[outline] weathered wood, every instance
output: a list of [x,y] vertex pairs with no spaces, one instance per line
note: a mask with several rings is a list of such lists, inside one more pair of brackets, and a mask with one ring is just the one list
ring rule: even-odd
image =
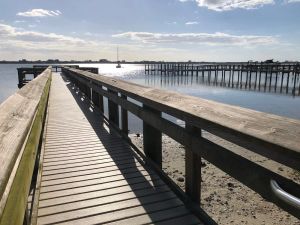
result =
[[[185,155],[185,190],[188,196],[195,202],[199,204],[200,204],[201,200],[201,157],[189,148],[186,148]],[[201,130],[198,128],[191,126],[193,125],[186,124],[186,129],[189,134],[190,135],[196,138],[202,137],[201,136]],[[201,148],[201,146],[197,146],[197,148]]]
[[[128,129],[128,111],[126,109],[122,108],[121,109],[121,118],[122,128],[122,132],[126,135],[128,135],[129,130]],[[121,95],[122,98],[126,100],[128,98],[124,95]]]
[[[148,122],[143,121],[143,144],[145,155],[151,159],[160,167],[162,167],[162,132],[151,125],[151,123],[146,123]],[[145,105],[143,105],[143,110],[145,111],[149,111],[154,114],[160,117],[161,117],[161,112],[149,107]]]
[[[91,114],[88,101],[81,101],[81,96],[74,95],[74,89],[69,90],[60,76],[54,74],[51,90],[49,109],[49,118],[47,128],[44,161],[38,211],[37,224],[48,224],[55,223],[78,224],[124,223],[133,224],[150,223],[154,224],[161,220],[165,221],[173,221],[175,217],[189,215],[189,219],[195,223],[201,223],[196,217],[191,214],[177,197],[152,169],[145,165],[122,138],[114,132],[110,132],[102,125],[104,120],[97,108]],[[93,142],[93,151],[99,154],[90,155],[91,158],[85,158],[91,147],[85,142],[86,138],[75,134],[74,129],[80,130],[83,126],[90,139],[87,143]],[[70,153],[66,153],[72,140],[65,139],[65,133],[72,133],[77,142],[73,147],[77,156],[70,158]],[[118,99],[127,100],[107,90],[101,89]],[[58,128],[62,133],[56,132]],[[82,120],[83,116],[87,120]]]
[[[269,184],[270,179],[275,179],[287,190],[296,196],[300,191],[299,185],[295,183],[244,158],[222,147],[208,141],[202,138],[195,138],[183,128],[164,119],[147,109],[149,105],[156,106],[156,113],[159,109],[173,116],[179,108],[173,108],[173,112],[168,111],[171,104],[174,107],[179,103],[177,101],[179,96],[185,100],[185,105],[189,106],[190,100],[194,97],[178,95],[175,93],[147,88],[137,85],[132,85],[129,90],[134,90],[134,86],[140,88],[134,91],[135,95],[143,88],[148,90],[143,93],[142,97],[147,96],[152,89],[158,94],[155,99],[166,103],[161,105],[159,104],[155,105],[155,100],[147,102],[147,107],[141,107],[118,96],[110,93],[102,89],[97,89],[97,85],[91,86],[102,95],[141,118],[145,124],[147,123],[157,130],[166,134],[185,146],[197,155],[206,159],[224,171],[260,194],[267,199],[275,203],[284,209],[296,216],[300,215],[298,210],[287,205],[272,194]],[[196,128],[204,127],[211,132],[216,134],[221,137],[236,143],[262,155],[267,155],[271,158],[284,164],[291,167],[295,167],[299,166],[299,154],[297,150],[293,153],[295,157],[291,157],[290,152],[280,146],[273,143],[273,147],[272,151],[263,139],[254,139],[250,136],[245,136],[237,131],[234,134],[225,127],[220,131],[218,128],[219,124],[205,121],[198,117],[193,117],[192,123]],[[281,125],[280,131],[287,129],[282,124],[288,124],[299,133],[294,125],[299,123],[299,121],[256,112],[251,110],[247,110],[236,107],[232,107],[238,114],[242,112],[248,112],[255,116],[263,115],[274,122]],[[124,93],[134,99],[140,101],[144,104],[150,97],[141,99],[141,96],[133,97],[130,92],[127,92],[126,85],[130,86],[127,82],[118,82],[114,80],[114,84],[118,83],[114,90]],[[84,74],[72,71],[73,77],[84,83],[88,77],[92,79],[89,74]],[[191,115],[185,113],[184,106],[181,113],[175,116],[184,120],[187,124],[191,124]],[[108,79],[108,83],[98,82],[110,89],[114,86],[110,84]],[[229,110],[225,105],[212,104],[217,108],[221,105],[224,111]],[[261,126],[266,121],[256,120],[257,126]],[[197,101],[192,101],[192,107],[197,108]],[[203,107],[206,101],[199,100]],[[249,175],[255,171],[256,177]],[[250,127],[253,129],[255,123],[253,122]],[[240,170],[236,167],[243,167],[244,169]],[[221,109],[218,113],[223,116]],[[246,114],[242,114],[244,120]],[[230,162],[228,164],[223,162]],[[248,170],[245,168],[252,168]]]
[[[1,200],[0,217],[0,224],[22,224],[23,222],[32,175],[41,134],[50,85],[51,73],[50,67],[38,77],[29,83],[15,94],[6,100],[0,107],[0,144],[0,163],[1,167],[0,174],[0,178],[1,182],[0,187]],[[18,165],[15,164],[20,153],[20,161],[17,161]],[[11,174],[14,167],[17,168],[13,174]],[[12,182],[8,183],[9,179]],[[22,151],[22,146],[24,146]]]
[[239,107],[232,106],[181,94],[174,92],[161,90],[134,84],[112,78],[105,77],[100,75],[96,76],[90,73],[73,69],[69,69],[78,76],[86,77],[101,85],[104,85],[111,89],[121,92],[127,96],[132,98],[160,111],[162,111],[208,131],[228,140],[246,147],[276,161],[286,164],[296,169],[300,170],[300,147],[297,140],[300,135],[300,121],[298,120],[273,115]]
[[[298,185],[285,178],[265,169],[261,170],[262,167],[256,168],[255,173],[259,173],[259,177],[254,183],[253,177],[247,175],[255,169],[250,169],[249,171],[237,170],[236,167],[239,166],[239,162],[243,162],[243,167],[255,168],[256,164],[250,161],[245,162],[244,158],[236,154],[210,142],[202,142],[206,140],[201,140],[192,136],[184,129],[166,120],[159,117],[153,113],[144,110],[133,103],[126,101],[121,98],[111,94],[101,93],[115,102],[138,116],[144,121],[152,124],[152,126],[161,131],[188,148],[198,155],[202,156],[227,173],[254,190],[269,200],[274,202],[280,206],[289,210],[295,215],[299,214],[285,204],[281,202],[271,194],[270,187],[266,186],[268,179],[275,179],[281,182],[284,186],[286,190],[293,190],[290,192],[296,195],[300,191]],[[264,185],[257,185],[262,176],[265,181]],[[231,163],[226,164],[224,158],[229,159]],[[220,156],[224,160],[220,160],[216,155]],[[198,147],[202,145],[202,149]]]
[[[108,100],[108,106],[109,116],[109,120],[113,122],[115,125],[119,126],[119,109],[118,105],[113,102],[110,100]],[[108,89],[108,92],[113,93],[111,94],[117,95],[117,92],[114,91],[110,89]]]
[[98,93],[92,89],[92,102],[93,102],[95,106],[99,107],[100,103],[99,97],[100,99],[100,97]]

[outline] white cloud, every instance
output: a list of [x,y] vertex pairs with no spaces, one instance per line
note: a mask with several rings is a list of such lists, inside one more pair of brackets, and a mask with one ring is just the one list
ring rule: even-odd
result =
[[113,37],[118,38],[126,38],[134,41],[138,41],[143,43],[162,44],[177,44],[181,43],[190,44],[197,44],[218,45],[222,45],[243,46],[266,45],[278,43],[277,37],[269,36],[245,35],[232,35],[224,33],[216,32],[218,33],[160,33],[138,32],[126,32],[122,33],[113,35]]
[[81,39],[68,36],[51,33],[44,33],[33,31],[28,31],[4,24],[0,24],[0,49],[4,47],[6,48],[10,47],[12,48],[17,47],[21,49],[35,49],[39,50],[43,49],[54,50],[60,50],[62,49],[67,51],[76,48],[76,50],[82,50],[86,48],[93,47],[95,46],[95,43],[91,41],[86,41]]
[[14,21],[14,23],[25,23],[27,21],[21,20],[18,20]]
[[16,14],[19,16],[28,17],[49,17],[58,16],[62,14],[59,10],[51,11],[52,10],[38,9],[32,9],[32,10],[24,12],[20,12]]
[[190,22],[186,22],[185,25],[197,25],[199,23],[195,21],[188,21]]
[[64,35],[52,33],[45,33],[29,30],[24,30],[27,28],[19,28],[6,24],[0,23],[0,60],[4,59],[7,60],[13,60],[25,58],[28,59],[46,59],[50,58],[69,59],[76,59],[81,60],[106,58],[114,60],[116,56],[116,47],[119,46],[124,52],[123,58],[132,59],[141,52],[142,49],[145,50],[144,46],[138,44],[130,45],[117,43],[119,44],[106,41],[100,41],[98,36],[96,40],[90,40],[91,37],[85,36],[88,40],[81,38],[74,37],[70,35]]
[[295,3],[299,2],[300,4],[300,0],[286,0],[287,3]]
[[171,22],[166,22],[167,25],[177,25],[177,22],[175,21]]
[[[264,5],[270,4],[274,4],[276,2],[273,0],[192,0],[196,2],[197,2],[199,7],[206,7],[211,10],[218,11],[226,11],[236,9],[238,8],[243,9],[255,9]],[[188,0],[178,0],[181,2],[186,2],[190,0]],[[298,0],[288,0],[291,1],[300,1]]]

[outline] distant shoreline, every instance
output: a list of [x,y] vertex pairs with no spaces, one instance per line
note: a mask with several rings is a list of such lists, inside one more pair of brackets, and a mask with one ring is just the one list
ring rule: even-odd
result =
[[[115,64],[118,62],[104,62],[94,61],[90,62],[80,61],[61,61],[57,62],[39,61],[40,62],[34,61],[28,61],[24,62],[20,61],[0,61],[0,64],[55,64],[53,65],[60,64]],[[121,64],[143,64],[148,63],[150,62],[121,62]]]
[[[40,60],[36,61],[32,61],[24,60],[26,61],[21,60],[15,61],[10,61],[2,60],[1,59],[0,64],[55,64],[53,65],[62,64],[116,64],[119,62],[115,61],[111,61],[103,59],[104,60],[94,61],[90,60],[86,61],[61,61],[53,60],[42,61]],[[121,61],[118,63],[125,64],[155,64],[174,63],[195,64],[234,64],[261,63],[269,63],[264,61],[263,62],[255,61],[256,62],[252,61],[245,62],[247,61],[241,62],[227,62],[225,61],[221,62],[213,61],[215,62],[197,61],[167,61],[157,61],[146,60],[142,61]],[[270,62],[271,64],[273,63],[288,64],[299,64],[300,62],[298,61],[289,61],[285,60],[287,61],[275,62]]]

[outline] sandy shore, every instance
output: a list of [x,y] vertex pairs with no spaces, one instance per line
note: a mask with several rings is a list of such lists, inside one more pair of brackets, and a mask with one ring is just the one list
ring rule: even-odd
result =
[[[234,224],[238,225],[242,224],[273,225],[300,225],[300,221],[296,218],[282,210],[272,203],[266,201],[261,196],[217,168],[207,161],[203,160],[202,164],[202,179],[201,206],[214,220],[220,224]],[[184,191],[185,171],[185,151],[184,147],[167,136],[163,135],[163,169]],[[203,136],[208,139],[231,150],[244,156],[245,157],[282,175],[290,178],[299,183],[300,183],[300,175],[289,168],[260,156],[208,133],[204,132]],[[131,134],[130,137],[133,143],[142,150],[142,135]]]

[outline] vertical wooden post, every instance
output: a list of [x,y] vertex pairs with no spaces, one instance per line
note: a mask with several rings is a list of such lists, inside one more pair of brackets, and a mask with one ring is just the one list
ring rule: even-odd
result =
[[240,88],[242,88],[242,87],[243,83],[242,85],[243,79],[243,67],[241,67],[240,78]]
[[[103,97],[103,96],[93,90],[92,91],[92,100],[96,107],[97,106],[99,108],[102,113],[104,113]],[[102,89],[102,86],[98,85],[98,87]]]
[[[186,149],[185,160],[185,167],[186,173],[185,188],[186,194],[195,202],[199,204],[200,204],[201,200],[201,157],[191,151],[191,149]],[[190,133],[191,136],[196,137],[201,137],[201,129],[198,128],[188,124],[186,124],[186,129],[188,133]]]
[[240,85],[240,68],[238,68],[238,76],[237,87],[241,86]]
[[226,86],[230,87],[231,79],[231,64],[229,67],[229,72],[228,70],[229,74],[228,81],[228,85]]
[[277,90],[277,86],[278,76],[279,66],[277,63],[276,73],[275,86],[275,93]]
[[[119,127],[119,112],[118,105],[112,101],[108,99],[108,108],[109,116],[109,120]],[[108,89],[108,92],[112,94],[117,95],[117,92],[116,92],[112,90]]]
[[99,107],[99,95],[96,91],[92,89],[92,102],[93,102],[95,106]]
[[249,71],[249,67],[247,64],[246,69],[246,79],[245,88],[249,87],[248,86],[248,81]]
[[232,70],[232,75],[231,86],[233,89],[234,85],[234,80],[235,70],[235,66],[234,64]]
[[89,100],[90,99],[91,101],[91,88],[87,85],[85,86],[86,92],[85,93]]
[[266,67],[265,77],[264,90],[265,91],[266,91],[267,79],[269,68],[269,66]]
[[[121,109],[121,118],[122,128],[122,132],[127,135],[128,135],[128,111],[126,109],[122,108]],[[128,97],[122,94],[121,97],[121,98],[126,100],[127,98]]]
[[19,83],[18,84],[18,88],[22,88],[24,86],[23,81],[24,78],[23,71],[21,68],[16,69],[18,70],[18,79]]
[[249,65],[249,71],[250,69],[249,74],[249,89],[251,89],[252,81],[252,65]]
[[257,83],[258,69],[258,67],[256,64],[255,71],[256,69],[255,74],[255,81],[254,88],[256,91]]
[[283,86],[284,74],[284,69],[281,74],[281,80],[280,93],[282,93]]
[[290,68],[289,66],[289,71],[287,75],[287,79],[286,88],[286,93],[288,93],[289,87],[290,73]]
[[[162,168],[162,132],[144,121],[143,122],[143,143],[145,155],[151,159],[161,168]],[[161,116],[161,112],[154,109],[145,105],[143,105],[143,109],[151,112],[157,115],[157,116]]]
[[271,91],[272,82],[273,74],[273,66],[271,66],[270,74],[269,87],[269,91]]
[[262,67],[262,63],[260,64],[259,75],[259,86],[258,84],[259,88],[259,92],[260,91],[261,85],[261,81]]

